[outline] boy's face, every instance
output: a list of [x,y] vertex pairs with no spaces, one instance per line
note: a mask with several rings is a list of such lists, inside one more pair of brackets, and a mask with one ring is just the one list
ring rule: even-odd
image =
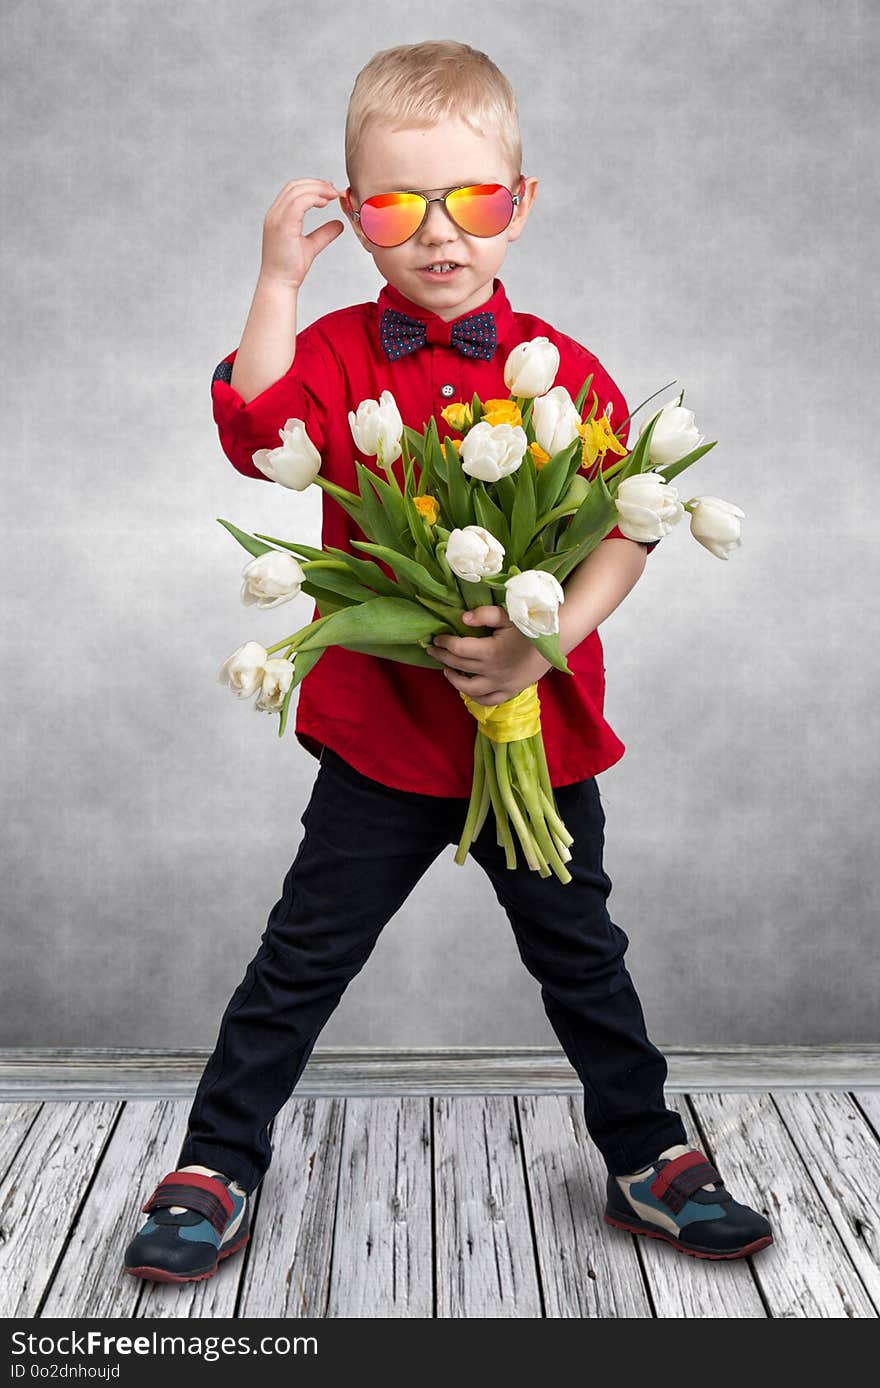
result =
[[[386,280],[412,301],[433,311],[446,321],[477,308],[491,296],[493,279],[504,261],[508,243],[520,237],[535,195],[537,178],[525,178],[522,201],[514,207],[512,222],[496,237],[473,236],[458,228],[440,201],[430,203],[423,223],[409,239],[397,247],[383,248],[370,242],[345,207],[356,234]],[[478,136],[456,118],[426,130],[411,129],[396,131],[374,126],[366,133],[357,157],[350,193],[352,206],[357,211],[365,197],[387,192],[414,191],[433,199],[462,184],[503,183],[515,195],[520,171],[511,167],[495,135]],[[456,262],[460,268],[444,276],[425,274],[424,269],[432,263]]]

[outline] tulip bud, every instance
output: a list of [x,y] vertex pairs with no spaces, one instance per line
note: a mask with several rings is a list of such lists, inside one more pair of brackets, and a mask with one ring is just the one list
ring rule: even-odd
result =
[[256,605],[261,608],[275,607],[292,599],[300,593],[305,574],[300,564],[291,553],[270,549],[247,563],[242,571],[244,578],[241,593],[241,602],[246,605]]
[[468,475],[487,482],[495,482],[519,469],[528,445],[527,435],[522,427],[505,424],[492,425],[483,420],[472,427],[462,441],[460,451],[463,471]]
[[646,543],[663,538],[682,517],[684,510],[675,487],[665,482],[662,476],[651,471],[625,478],[618,486],[615,498],[618,515],[618,526],[624,536],[633,540]]
[[562,586],[554,575],[544,570],[529,570],[512,576],[505,585],[505,606],[511,622],[528,637],[535,638],[548,634],[559,633],[558,609],[565,596]]
[[520,343],[509,354],[504,367],[504,383],[514,397],[531,398],[545,394],[551,387],[559,368],[560,356],[558,349],[546,336],[539,336],[531,340]]
[[236,697],[245,698],[252,696],[261,685],[267,658],[266,647],[255,641],[249,641],[237,648],[221,667],[218,673],[218,681],[227,684]]
[[[667,403],[656,416],[657,422],[652,434],[649,449],[649,459],[654,466],[661,466],[677,461],[698,446],[704,436],[698,434],[693,412],[678,405],[677,398]],[[640,436],[652,421],[648,420],[639,429]]]
[[383,466],[388,467],[402,455],[401,443],[404,427],[395,399],[390,391],[383,389],[379,401],[369,399],[361,401],[356,412],[349,411],[348,418],[355,445],[362,453],[372,456],[378,456],[381,448]]
[[550,457],[566,448],[580,433],[581,419],[568,391],[564,386],[555,386],[546,393],[534,399],[532,413],[532,421],[537,441]]
[[505,551],[503,546],[488,530],[478,525],[470,525],[455,529],[449,535],[446,551],[446,559],[450,568],[458,577],[467,581],[477,582],[484,578],[493,576],[502,570]]
[[741,521],[746,515],[738,506],[713,496],[694,497],[696,504],[691,514],[690,527],[692,535],[716,557],[727,560],[731,552],[741,544]]
[[288,488],[302,491],[312,484],[321,468],[321,455],[308,437],[303,420],[290,418],[278,432],[283,444],[277,448],[256,450],[252,456],[254,465],[270,479]]

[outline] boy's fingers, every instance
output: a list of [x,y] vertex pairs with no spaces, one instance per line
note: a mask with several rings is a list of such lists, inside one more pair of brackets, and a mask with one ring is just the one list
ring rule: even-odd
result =
[[505,609],[497,605],[483,605],[463,613],[463,620],[467,626],[489,626],[498,627],[511,624]]

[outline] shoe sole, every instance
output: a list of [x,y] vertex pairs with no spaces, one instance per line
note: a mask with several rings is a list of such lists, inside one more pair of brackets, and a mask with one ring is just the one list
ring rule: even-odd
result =
[[219,1252],[215,1264],[210,1268],[202,1272],[185,1275],[179,1275],[161,1268],[148,1266],[136,1267],[125,1267],[124,1271],[129,1274],[147,1280],[168,1283],[184,1283],[209,1279],[214,1276],[221,1261],[238,1251],[247,1243],[250,1237],[250,1230],[236,1242]]
[[694,1257],[712,1260],[727,1260],[745,1257],[766,1247],[774,1242],[772,1235],[763,1236],[737,1249],[723,1252],[695,1248],[684,1244],[666,1232],[647,1225],[624,1221],[605,1212],[604,1219],[607,1224],[627,1232],[665,1241],[677,1250]]

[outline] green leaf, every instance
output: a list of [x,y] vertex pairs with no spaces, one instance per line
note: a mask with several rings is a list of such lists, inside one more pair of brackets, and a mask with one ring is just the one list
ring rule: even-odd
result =
[[[324,653],[324,648],[317,648],[304,652],[296,651],[294,657],[294,678],[290,690],[300,684]],[[289,698],[286,694],[284,703],[286,707]]]
[[555,454],[537,471],[536,484],[536,506],[538,518],[543,519],[552,510],[566,490],[573,474],[579,469],[582,440],[579,435],[561,450]]
[[330,558],[323,558],[317,561],[309,561],[305,572],[309,580],[332,592],[356,602],[368,601],[377,595],[374,591],[357,580],[341,560]]
[[516,483],[513,476],[508,474],[492,484],[494,491],[494,495],[507,517],[512,518],[512,512],[516,497]]
[[471,403],[472,423],[471,428],[483,420],[483,410],[481,401],[477,393],[474,393]]
[[667,483],[715,446],[718,441],[716,440],[699,446],[675,462],[652,469],[664,478]]
[[556,668],[566,673],[573,674],[569,666],[565,655],[561,650],[559,642],[559,633],[552,633],[535,638],[530,638],[542,656]]
[[574,402],[575,407],[579,415],[582,415],[583,405],[588,391],[592,382],[594,373],[591,372],[584,382]]
[[272,545],[285,548],[307,559],[319,559],[324,557],[324,552],[321,548],[298,542],[279,539],[261,535],[260,538],[271,541]]
[[416,602],[401,598],[377,597],[366,602],[331,614],[320,628],[305,639],[299,649],[311,649],[336,644],[345,645],[349,640],[369,642],[373,644],[405,644],[448,628],[449,624]]
[[364,514],[361,527],[371,540],[396,547],[398,537],[393,522],[385,511],[372,484],[375,480],[381,484],[381,480],[360,462],[356,460],[355,464],[360,494],[363,502]]
[[420,464],[424,454],[424,443],[423,434],[405,425],[404,428],[404,435],[411,454]]
[[507,562],[519,564],[522,554],[530,542],[536,521],[536,503],[535,490],[536,482],[534,460],[528,451],[515,475],[515,496],[512,509],[511,528],[511,552]]
[[464,527],[474,522],[472,495],[472,487],[463,470],[460,458],[451,441],[447,439],[444,446],[447,469],[448,490],[451,518],[455,527]]
[[418,589],[442,601],[456,601],[455,597],[451,596],[446,586],[435,579],[418,563],[407,556],[403,556],[387,547],[369,542],[353,540],[353,545],[384,560],[395,572],[405,577]]
[[510,547],[510,530],[505,514],[489,495],[483,482],[478,479],[472,489],[472,497],[477,523],[495,537],[504,548],[506,557]]
[[302,585],[302,591],[313,598],[319,605],[322,617],[339,610],[358,605],[358,600],[341,595],[323,586],[315,581],[307,580]]
[[381,645],[364,641],[347,641],[344,648],[379,658],[393,660],[402,663],[440,670],[443,664],[429,655],[416,643],[406,643]]
[[271,545],[262,543],[237,527],[232,523],[221,518],[216,518],[252,556],[257,557],[271,549]]
[[579,546],[585,537],[599,532],[603,535],[609,527],[608,522],[611,517],[611,529],[616,521],[616,505],[600,470],[595,479],[590,483],[589,492],[561,537],[566,549]]
[[378,564],[373,561],[359,558],[338,547],[326,546],[324,553],[338,557],[344,561],[357,579],[367,587],[372,588],[377,594],[387,596],[400,596],[399,585],[385,574]]

